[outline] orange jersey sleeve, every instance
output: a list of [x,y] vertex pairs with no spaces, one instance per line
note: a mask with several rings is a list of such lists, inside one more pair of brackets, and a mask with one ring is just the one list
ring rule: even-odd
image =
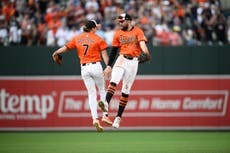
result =
[[101,61],[101,59],[100,52],[108,47],[107,43],[100,37],[97,35],[93,33],[86,33],[84,32],[79,35],[75,37],[65,45],[70,50],[75,48],[77,51],[78,57],[80,58],[80,62],[81,64],[86,63],[97,62]]
[[140,56],[141,50],[139,43],[140,41],[144,41],[147,42],[147,38],[145,36],[143,31],[139,28],[135,26],[132,30],[128,31],[125,31],[119,30],[115,33],[112,46],[119,47],[120,49],[120,54],[127,55],[134,57]]

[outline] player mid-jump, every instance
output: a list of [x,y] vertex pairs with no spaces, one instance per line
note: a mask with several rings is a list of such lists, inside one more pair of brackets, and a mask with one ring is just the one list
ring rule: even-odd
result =
[[[75,48],[77,51],[79,59],[80,57],[81,71],[81,75],[88,92],[89,107],[90,107],[92,119],[93,119],[93,125],[97,128],[95,129],[99,132],[103,131],[103,127],[101,126],[99,121],[98,118],[97,108],[98,104],[97,103],[97,99],[96,86],[97,86],[100,96],[100,102],[105,102],[105,98],[106,94],[104,77],[103,73],[103,69],[101,63],[101,54],[106,65],[108,61],[108,58],[106,50],[108,46],[106,42],[102,38],[95,34],[95,33],[97,29],[97,25],[96,21],[92,20],[90,20],[86,22],[86,23],[81,34],[76,36],[64,46],[60,48],[53,53],[53,57],[54,61],[58,64],[61,64],[61,61],[59,60],[61,56],[60,54],[73,49]],[[102,121],[106,123],[111,125],[112,123],[108,117],[106,116],[107,112],[104,111]],[[108,104],[106,102],[104,110],[105,108],[107,111],[108,107],[107,109]]]
[[[104,71],[106,77],[110,77],[111,72],[111,77],[109,85],[107,90],[106,97],[106,101],[109,103],[116,90],[116,87],[119,83],[121,79],[123,79],[122,86],[122,93],[119,102],[119,106],[116,117],[112,125],[114,128],[119,128],[122,115],[124,111],[127,104],[131,88],[135,79],[137,73],[138,67],[138,63],[141,63],[150,60],[150,54],[146,44],[147,40],[142,30],[136,26],[132,26],[131,21],[133,20],[129,14],[123,13],[118,18],[119,23],[121,30],[116,31],[113,40],[111,53],[110,53],[108,65]],[[120,52],[112,70],[112,66],[119,48],[120,48]],[[144,56],[140,56],[143,52]]]

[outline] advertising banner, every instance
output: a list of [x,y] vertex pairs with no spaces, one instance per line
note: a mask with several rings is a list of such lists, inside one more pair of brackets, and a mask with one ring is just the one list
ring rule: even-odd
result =
[[[130,94],[128,103],[122,118],[121,129],[171,129],[215,129],[230,129],[230,113],[229,108],[230,76],[138,76],[135,81]],[[89,130],[93,129],[89,106],[88,103],[87,92],[81,77],[67,76],[39,76],[35,77],[0,77],[0,130]],[[119,99],[121,92],[121,85],[120,83],[112,100],[109,105],[109,115],[113,120],[116,115],[119,103]],[[102,111],[98,108],[99,117],[102,117]],[[105,126],[105,128],[112,129],[111,127]]]

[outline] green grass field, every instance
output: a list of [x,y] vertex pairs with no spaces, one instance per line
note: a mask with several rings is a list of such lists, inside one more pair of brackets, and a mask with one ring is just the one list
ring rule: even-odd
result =
[[220,132],[210,131],[206,132],[194,131],[193,132],[189,131],[112,131],[100,133],[90,131],[88,132],[83,132],[0,132],[0,153],[230,153],[230,132],[225,131]]

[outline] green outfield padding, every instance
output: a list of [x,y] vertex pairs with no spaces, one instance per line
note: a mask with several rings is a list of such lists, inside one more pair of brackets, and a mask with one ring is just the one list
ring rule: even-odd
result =
[[[173,47],[169,46],[165,47],[155,47],[150,44],[148,44],[149,49],[151,53],[152,58],[149,63],[141,64],[139,67],[138,74],[145,75],[157,74],[158,75],[189,74],[230,74],[230,46],[200,46],[188,47],[190,46]],[[52,53],[59,47],[31,47],[16,46],[12,47],[0,47],[1,52],[0,69],[0,76],[17,75],[21,76],[28,75],[80,75],[80,71],[79,60],[77,56],[76,57],[77,53],[73,50],[63,55],[63,64],[60,66],[54,63],[52,59]],[[107,50],[110,52],[110,49]]]

